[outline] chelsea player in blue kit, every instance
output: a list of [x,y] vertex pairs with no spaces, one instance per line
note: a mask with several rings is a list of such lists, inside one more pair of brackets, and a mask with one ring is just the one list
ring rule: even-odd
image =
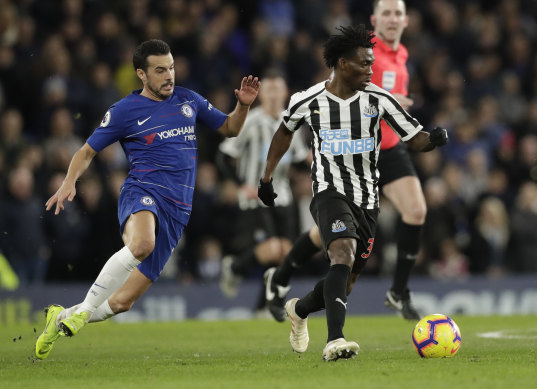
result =
[[105,320],[114,315],[128,310],[159,276],[173,249],[177,244],[190,215],[196,174],[197,149],[196,134],[198,122],[226,137],[236,136],[241,130],[250,107],[257,95],[260,85],[258,78],[250,76],[242,78],[240,89],[234,89],[238,101],[234,110],[228,115],[222,113],[196,92],[183,88],[174,86],[174,61],[168,45],[160,40],[150,40],[138,45],[133,56],[134,69],[144,85],[142,90],[137,90],[110,107],[99,126],[72,158],[67,174],[60,188],[45,204],[48,211],[55,205],[55,215],[64,209],[63,201],[72,201],[76,194],[75,182],[87,168],[96,154],[110,144],[119,141],[129,161],[130,171],[122,187],[118,205],[118,215],[124,247],[109,258],[82,303],[66,309],[58,305],[50,305],[46,310],[46,326],[36,343],[36,358],[43,359],[48,356],[55,342],[61,335],[70,336],[77,334],[86,323]]

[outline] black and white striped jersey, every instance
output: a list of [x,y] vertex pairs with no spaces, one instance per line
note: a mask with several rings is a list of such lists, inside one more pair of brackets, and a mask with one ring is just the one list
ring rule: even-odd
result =
[[[266,163],[266,157],[273,137],[282,119],[275,119],[267,113],[260,106],[250,110],[242,130],[237,137],[225,139],[219,146],[220,151],[237,160],[237,176],[243,183],[253,187],[257,187],[265,169]],[[283,157],[273,174],[275,192],[279,194],[275,201],[275,206],[288,206],[292,204],[293,198],[289,181],[289,170],[291,163],[302,162],[307,158],[309,151],[306,144],[301,137],[294,137],[289,150]],[[244,210],[264,206],[259,199],[248,199],[239,194],[239,207]]]
[[326,80],[301,92],[295,93],[291,98],[288,108],[283,115],[283,122],[290,131],[296,131],[303,124],[309,126],[313,134],[312,146],[313,154],[312,174],[314,195],[327,189],[334,190],[346,196],[360,207],[370,209],[379,208],[378,184],[379,174],[377,168],[381,139],[380,120],[384,119],[404,142],[411,139],[422,129],[421,125],[405,111],[390,93],[371,83],[365,89],[344,100],[327,91],[325,87]]

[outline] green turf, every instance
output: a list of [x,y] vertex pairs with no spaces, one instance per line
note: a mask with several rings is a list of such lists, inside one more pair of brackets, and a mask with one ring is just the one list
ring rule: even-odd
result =
[[[399,388],[537,388],[537,316],[483,317],[453,316],[462,331],[462,347],[457,355],[450,359],[421,359],[411,345],[411,333],[414,325],[394,316],[347,318],[345,332],[347,339],[356,340],[362,348],[356,359],[326,363],[320,359],[326,336],[325,321],[321,318],[310,319],[310,344],[307,352],[301,355],[292,352],[288,342],[289,323],[278,323],[267,320],[240,321],[125,324],[103,323],[89,325],[75,338],[59,340],[47,360],[37,361],[32,358],[35,339],[34,325],[0,326],[0,388],[13,388],[217,388]],[[507,330],[502,338],[481,338],[478,333]]]

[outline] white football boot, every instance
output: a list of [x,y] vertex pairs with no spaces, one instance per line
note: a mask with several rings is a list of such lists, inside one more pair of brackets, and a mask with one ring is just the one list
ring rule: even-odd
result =
[[358,354],[360,347],[356,342],[351,341],[347,341],[343,338],[338,338],[327,343],[323,351],[322,358],[325,361],[335,361],[338,359],[343,358],[347,359],[352,358]]
[[306,351],[308,346],[309,340],[309,336],[307,326],[307,318],[303,319],[298,316],[295,311],[295,306],[299,299],[297,298],[293,298],[288,301],[285,305],[285,309],[288,316],[291,322],[292,327],[290,335],[290,343],[292,347],[295,352],[302,353]]

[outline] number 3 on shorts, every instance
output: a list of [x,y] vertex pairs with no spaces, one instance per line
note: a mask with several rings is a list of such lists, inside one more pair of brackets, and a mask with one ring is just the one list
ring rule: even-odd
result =
[[374,242],[374,238],[370,238],[368,241],[369,245],[367,249],[367,252],[365,252],[361,254],[361,258],[365,259],[369,257],[372,251],[373,246]]

